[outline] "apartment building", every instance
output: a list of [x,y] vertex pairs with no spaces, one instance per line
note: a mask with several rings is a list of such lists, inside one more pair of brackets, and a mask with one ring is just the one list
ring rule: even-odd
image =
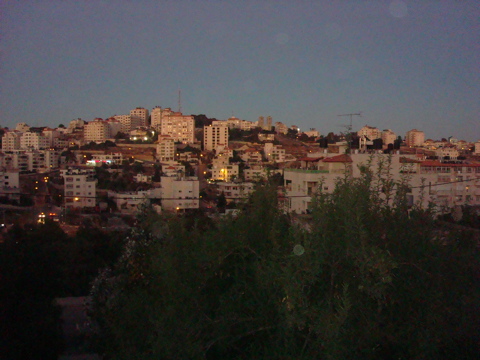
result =
[[234,164],[230,165],[224,164],[226,165],[213,165],[211,171],[212,175],[212,179],[217,180],[224,181],[228,182],[238,178],[239,176],[239,166]]
[[234,183],[232,182],[221,182],[216,185],[218,186],[217,190],[218,194],[224,193],[228,203],[236,203],[246,201],[253,192],[255,187],[255,184],[251,182]]
[[160,106],[155,106],[151,111],[150,116],[151,122],[150,126],[156,130],[159,134],[161,131],[161,127],[164,111]]
[[276,133],[285,134],[289,133],[288,132],[288,126],[280,122],[276,122],[275,125],[275,129]]
[[173,161],[175,158],[175,142],[173,138],[171,136],[167,135],[159,135],[158,138],[158,143],[156,147],[156,158],[157,160],[162,162],[167,161]]
[[211,126],[204,126],[204,151],[211,151],[215,150],[218,145],[228,146],[229,129],[227,124],[223,121],[214,121]]
[[136,107],[136,108],[130,111],[131,121],[136,123],[140,127],[149,127],[149,111],[146,109],[142,107]]
[[280,145],[275,145],[272,143],[265,143],[264,148],[264,154],[268,161],[277,163],[284,162],[286,153],[284,148]]
[[20,148],[25,150],[29,149],[40,150],[45,149],[50,147],[49,143],[49,139],[41,132],[36,132],[28,131],[23,133],[20,140]]
[[382,135],[380,130],[377,128],[366,125],[360,129],[357,133],[358,136],[361,137],[363,136],[368,138],[370,140],[381,138]]
[[87,165],[94,166],[101,166],[102,164],[113,165],[121,165],[123,162],[123,154],[121,153],[112,153],[108,154],[107,153],[103,154],[92,154],[92,159],[88,161],[87,160]]
[[281,169],[276,169],[274,170],[268,169],[262,166],[252,166],[252,167],[244,169],[243,172],[243,177],[245,181],[254,181],[265,180],[272,176],[276,174],[283,174],[283,170]]
[[109,135],[110,133],[108,124],[102,118],[97,118],[92,121],[88,122],[84,127],[84,141],[87,143],[92,142],[101,143],[106,141],[110,137]]
[[391,144],[393,145],[395,141],[397,138],[396,134],[391,130],[390,129],[386,129],[381,132],[381,137],[383,144],[383,146],[386,147]]
[[256,127],[255,123],[250,121],[244,120],[239,119],[233,116],[226,120],[227,126],[228,124],[229,129],[233,129],[233,128],[242,130],[247,131],[251,130],[251,129]]
[[163,112],[160,128],[160,135],[168,135],[172,137],[175,142],[180,142],[185,144],[194,143],[195,141],[195,124],[193,116],[189,115],[184,115],[180,112],[171,112],[171,110],[167,108]]
[[287,204],[288,211],[293,211],[297,213],[305,213],[310,208],[312,197],[317,191],[331,192],[335,187],[335,182],[346,173],[358,178],[361,174],[360,169],[371,161],[371,168],[374,173],[380,169],[380,165],[389,163],[391,178],[397,181],[406,179],[411,189],[408,197],[411,204],[421,201],[425,207],[431,202],[439,206],[439,211],[444,211],[454,206],[467,204],[480,205],[480,164],[447,164],[436,161],[417,161],[414,156],[406,156],[398,154],[391,155],[377,154],[373,155],[367,154],[345,154],[334,156],[327,154],[328,157],[309,157],[301,159],[302,165],[300,169],[284,169],[284,174]]
[[23,134],[24,133],[17,130],[9,130],[11,131],[6,131],[2,137],[2,151],[9,151],[20,150],[21,148],[21,139]]
[[423,144],[425,140],[425,135],[423,131],[420,131],[416,129],[412,129],[406,133],[406,145],[409,147],[421,147]]
[[199,181],[197,177],[173,176],[161,176],[161,187],[162,201],[161,199],[162,209],[170,211],[183,211],[189,209],[199,209]]
[[87,167],[76,168],[72,168],[61,170],[61,175],[64,179],[64,199],[66,208],[92,208],[96,206],[96,185],[97,181],[95,178],[95,170]]

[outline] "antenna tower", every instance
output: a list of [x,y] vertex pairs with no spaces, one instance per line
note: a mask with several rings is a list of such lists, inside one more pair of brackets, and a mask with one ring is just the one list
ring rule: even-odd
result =
[[349,116],[350,118],[350,124],[348,126],[348,131],[351,132],[352,130],[352,122],[353,116],[360,116],[360,117],[362,116],[361,112],[357,113],[353,113],[347,114],[336,115],[339,116]]
[[182,113],[180,112],[182,112],[181,101],[181,91],[179,88],[178,93],[178,112]]

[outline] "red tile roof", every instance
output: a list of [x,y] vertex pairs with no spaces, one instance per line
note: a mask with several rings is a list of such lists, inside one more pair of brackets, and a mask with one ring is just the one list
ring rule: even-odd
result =
[[353,161],[349,155],[345,154],[335,156],[326,158],[321,161],[326,162],[331,162],[348,163],[352,163]]

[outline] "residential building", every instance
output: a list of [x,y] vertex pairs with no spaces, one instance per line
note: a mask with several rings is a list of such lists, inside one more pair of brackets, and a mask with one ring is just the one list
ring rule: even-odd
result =
[[254,190],[255,184],[251,182],[243,182],[239,183],[229,182],[221,182],[217,183],[217,187],[218,186],[217,190],[219,194],[223,193],[227,199],[227,203],[236,203],[246,201],[250,195]]
[[69,168],[61,171],[61,175],[64,179],[64,199],[66,208],[92,208],[96,206],[96,185],[97,181],[95,178],[95,170],[87,167],[79,167],[75,168]]
[[219,145],[228,146],[228,142],[229,130],[228,125],[224,122],[217,121],[208,126],[204,126],[204,151],[212,151]]
[[423,131],[420,131],[416,129],[412,129],[406,133],[406,145],[409,147],[421,147],[423,144],[425,140],[425,135]]
[[24,132],[20,140],[20,147],[25,150],[29,149],[40,150],[44,149],[49,148],[49,139],[40,132],[36,132],[28,131]]
[[92,121],[88,122],[84,127],[84,141],[87,143],[91,142],[102,143],[106,141],[106,140],[110,138],[110,133],[109,124],[101,118],[97,118]]
[[357,134],[359,137],[364,136],[368,138],[370,140],[374,140],[382,137],[381,132],[378,128],[366,125],[360,129],[357,133]]
[[238,178],[239,176],[239,166],[234,164],[230,165],[213,165],[211,171],[212,175],[212,179],[217,180],[226,181],[228,182]]
[[264,154],[268,161],[273,162],[279,163],[285,161],[285,149],[280,145],[275,145],[272,143],[265,143],[264,148]]
[[113,165],[121,165],[123,162],[123,154],[121,153],[107,153],[103,154],[92,154],[92,159],[88,161],[87,160],[87,165],[94,166],[101,166],[102,164]]
[[449,160],[457,160],[458,156],[459,156],[459,152],[455,146],[451,145],[450,146],[446,146],[438,149],[435,151],[435,155],[440,161]]
[[388,145],[392,144],[392,146],[397,138],[396,134],[391,130],[390,129],[386,129],[382,131],[381,136],[381,137],[383,144],[384,147],[388,147]]
[[229,128],[232,129],[234,128],[246,131],[250,130],[255,127],[255,123],[249,121],[243,120],[241,120],[233,116],[226,120],[226,122]]
[[199,209],[199,181],[197,177],[173,176],[161,176],[162,209],[172,211],[183,211],[189,209]]
[[171,112],[170,109],[163,109],[159,106],[155,106],[151,111],[150,118],[151,118],[151,122],[150,126],[155,129],[158,133],[161,133],[161,129],[162,121],[164,113],[165,111],[165,115],[169,112]]
[[275,170],[268,169],[262,166],[253,166],[249,168],[245,168],[243,171],[243,177],[245,181],[254,181],[265,180],[272,176],[276,174],[283,174],[283,170],[281,169],[273,169]]
[[2,151],[9,151],[20,150],[21,148],[21,139],[23,134],[24,133],[17,130],[11,130],[5,132],[2,138]]
[[180,112],[171,112],[171,110],[167,108],[164,111],[161,122],[160,131],[160,135],[168,135],[172,137],[175,142],[180,142],[185,144],[194,143],[195,141],[195,124],[193,116],[189,115],[184,115]]
[[134,118],[133,119],[131,115],[117,115],[113,116],[113,118],[121,123],[121,129],[120,131],[125,134],[127,134],[132,130],[140,126],[140,123],[139,118]]
[[161,162],[169,161],[173,161],[175,158],[175,142],[173,138],[169,135],[159,135],[158,138],[158,143],[156,147],[156,159]]
[[[149,111],[146,109],[142,107],[138,107],[130,111],[131,121],[139,125],[136,126],[138,127],[149,127]],[[135,129],[129,129],[131,130],[129,131],[133,130]]]
[[23,133],[28,131],[30,130],[30,126],[25,123],[18,123],[16,126],[15,130]]
[[276,133],[287,134],[288,132],[288,126],[280,122],[276,122],[275,125],[275,129]]

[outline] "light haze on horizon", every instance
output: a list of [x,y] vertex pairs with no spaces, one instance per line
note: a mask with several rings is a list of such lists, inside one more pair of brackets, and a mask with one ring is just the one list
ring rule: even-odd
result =
[[480,2],[476,0],[420,1],[399,0],[281,1],[186,0],[144,1],[26,1],[0,1],[0,20],[2,64],[0,68],[0,126],[14,128],[17,123],[24,122],[31,126],[57,126],[78,118],[88,121],[127,113],[138,106],[150,109],[157,105],[178,110],[178,92],[180,88],[183,114],[201,114],[224,120],[233,116],[255,122],[259,116],[268,116],[289,126],[294,124],[303,129],[315,128],[322,134],[343,132],[350,118],[337,115],[362,112],[362,117],[353,117],[353,131],[365,125],[392,130],[402,137],[413,128],[424,131],[426,138],[437,139],[450,136],[471,141],[480,140]]

